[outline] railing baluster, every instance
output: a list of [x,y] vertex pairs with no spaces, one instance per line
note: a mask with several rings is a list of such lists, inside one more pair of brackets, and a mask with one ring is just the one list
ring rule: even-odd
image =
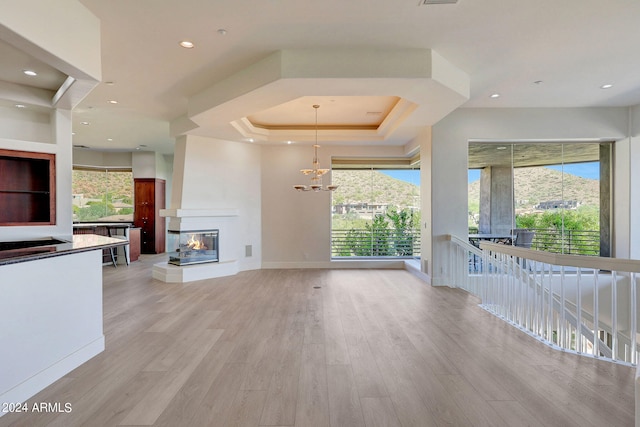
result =
[[600,357],[599,320],[599,270],[594,268],[594,284],[593,297],[594,329],[594,357],[598,358]]
[[548,316],[548,322],[547,329],[548,341],[557,344],[557,338],[555,343],[553,338],[554,316],[555,312],[553,308],[553,284],[552,265],[547,263],[548,267]]
[[618,344],[617,321],[617,276],[616,271],[611,271],[611,305],[612,324],[611,328],[612,342],[612,360],[618,360]]
[[559,338],[558,340],[562,348],[567,348],[566,343],[566,319],[565,312],[566,308],[565,289],[565,271],[564,266],[560,266],[560,297],[561,301],[560,306],[560,315],[559,319],[560,323],[559,328]]
[[637,300],[636,277],[636,273],[632,272],[630,275],[630,317],[630,331],[631,329],[630,335],[631,339],[630,350],[630,362],[633,364],[637,364],[637,319]]
[[576,338],[575,336],[576,344],[576,350],[580,355],[583,351],[582,350],[582,307],[581,284],[581,268],[578,268],[576,274]]

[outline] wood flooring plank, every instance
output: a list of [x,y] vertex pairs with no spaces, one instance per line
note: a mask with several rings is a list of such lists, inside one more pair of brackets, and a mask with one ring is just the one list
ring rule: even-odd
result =
[[218,380],[218,377],[225,366],[231,353],[235,347],[235,343],[228,341],[218,340],[215,344],[192,373],[189,379],[176,394],[170,403],[153,425],[157,427],[172,427],[179,426],[199,412],[203,406],[202,401],[214,382]]
[[173,366],[172,370],[168,371],[156,385],[126,416],[121,423],[124,425],[153,425],[160,415],[167,407],[169,403],[188,379],[207,353],[221,336],[224,331],[207,329],[202,331],[199,342],[201,344],[193,347],[193,352],[185,355],[177,366]]
[[404,367],[401,361],[395,360],[381,361],[378,364],[382,373],[389,396],[394,405],[395,411],[403,427],[425,427],[436,426],[437,424],[435,419],[421,398],[410,376]]
[[498,414],[491,405],[479,395],[477,391],[468,383],[462,375],[442,375],[438,377],[457,405],[457,406],[466,417],[473,420],[473,426],[489,426],[510,427]]
[[[185,330],[180,329],[178,333],[170,334],[175,338],[172,343],[156,355],[144,369],[147,371],[167,371],[187,353],[192,348],[202,339],[202,331],[206,329],[209,323],[219,315],[220,311],[198,311],[187,317],[190,322],[184,325]],[[218,339],[223,331],[217,330]]]
[[401,359],[405,370],[411,378],[417,392],[439,426],[453,426],[460,427],[473,425],[469,418],[464,415],[459,405],[440,380],[440,375],[434,373],[428,365],[423,362],[424,358],[408,358]]
[[295,421],[298,395],[298,390],[302,357],[302,351],[304,335],[304,331],[294,329],[287,335],[287,339],[283,341],[281,349],[279,353],[280,360],[278,365],[274,371],[271,378],[262,414],[260,421],[260,425],[268,426],[273,425],[294,425]]
[[366,427],[402,427],[397,416],[392,402],[389,397],[373,398],[369,397],[360,399],[364,419]]
[[327,370],[328,398],[329,403],[330,423],[331,427],[363,427],[365,426],[357,388],[349,365],[328,365]]
[[265,401],[266,395],[266,390],[239,390],[232,404],[224,424],[225,427],[254,427],[258,426]]
[[246,365],[238,363],[225,363],[216,378],[202,399],[200,404],[192,414],[185,414],[185,417],[180,420],[180,424],[174,424],[174,427],[179,426],[224,426],[227,419],[231,416],[234,401],[238,392],[244,380],[244,376],[246,372]]
[[341,365],[350,363],[349,353],[340,318],[338,314],[327,317],[325,312],[323,337],[324,335],[324,343],[326,351],[326,363],[329,365]]
[[329,412],[326,365],[324,356],[325,350],[323,344],[309,344],[305,343],[302,348],[302,354],[295,422],[295,427],[329,427],[330,423],[329,418]]
[[528,411],[517,401],[490,401],[489,403],[504,423],[510,427],[527,427],[540,425],[540,421]]

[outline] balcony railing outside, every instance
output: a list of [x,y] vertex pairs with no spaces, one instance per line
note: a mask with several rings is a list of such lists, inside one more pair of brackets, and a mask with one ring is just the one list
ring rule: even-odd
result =
[[398,230],[390,228],[385,230],[375,229],[336,229],[332,230],[332,257],[388,257],[411,258],[420,256],[420,229],[410,229]]
[[[600,232],[596,230],[564,230],[553,228],[544,229],[542,228],[528,228],[526,229],[535,232],[531,248],[536,250],[557,253],[579,255],[599,255],[600,251]],[[469,227],[469,234],[475,234],[479,232],[476,227]]]

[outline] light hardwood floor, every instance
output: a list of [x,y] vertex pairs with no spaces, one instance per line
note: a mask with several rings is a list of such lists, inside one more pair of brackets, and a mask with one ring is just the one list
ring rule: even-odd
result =
[[0,419],[0,426],[87,426],[146,425],[176,427],[223,426],[346,426],[633,426],[634,413],[633,368],[554,351],[480,309],[476,299],[462,291],[428,286],[404,270],[264,270],[244,272],[232,277],[199,281],[183,285],[162,283],[151,278],[150,266],[160,258],[147,256],[128,267],[104,267],[104,322],[107,350],[29,400],[29,406],[36,402],[71,404],[71,413],[8,414]]

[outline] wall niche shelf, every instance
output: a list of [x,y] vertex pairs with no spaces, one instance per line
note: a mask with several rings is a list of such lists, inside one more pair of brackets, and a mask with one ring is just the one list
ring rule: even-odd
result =
[[56,200],[55,195],[55,154],[0,149],[0,226],[54,225]]

